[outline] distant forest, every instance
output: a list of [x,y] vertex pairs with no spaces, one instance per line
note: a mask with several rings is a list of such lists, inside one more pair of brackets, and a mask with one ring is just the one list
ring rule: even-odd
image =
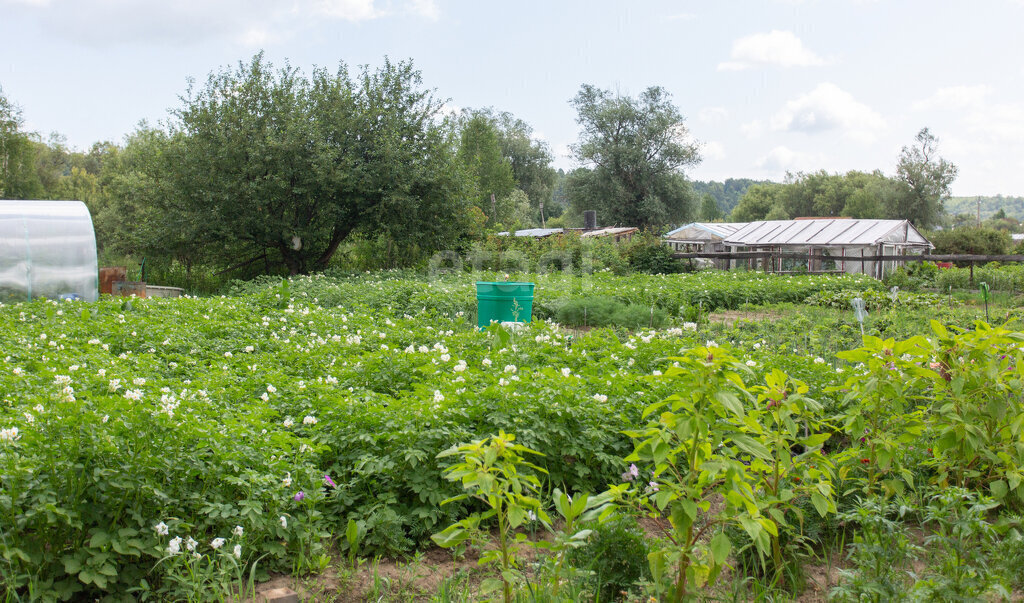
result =
[[738,203],[739,199],[746,193],[747,189],[754,185],[771,182],[766,180],[756,180],[745,178],[728,178],[724,182],[708,181],[693,181],[691,185],[696,198],[700,199],[706,194],[710,194],[717,202],[722,214],[728,216]]
[[1005,216],[1024,221],[1024,196],[1009,196],[997,195],[995,196],[982,196],[952,197],[945,202],[945,208],[948,215],[953,216],[960,214],[966,214],[973,217],[977,215],[979,199],[981,202],[981,219],[984,220],[993,217],[1000,209],[1005,212]]

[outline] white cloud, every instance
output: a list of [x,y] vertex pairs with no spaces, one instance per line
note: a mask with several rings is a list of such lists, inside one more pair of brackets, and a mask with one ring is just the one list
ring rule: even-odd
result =
[[800,39],[790,31],[774,30],[768,33],[754,34],[734,41],[729,61],[718,64],[719,71],[735,71],[760,66],[803,67],[825,65],[826,61],[804,46]]
[[724,160],[727,156],[724,145],[722,143],[715,141],[709,141],[702,146],[701,153],[704,159],[711,160]]
[[765,131],[765,124],[759,120],[753,120],[753,121],[740,125],[740,131],[748,138],[759,138]]
[[436,0],[411,0],[408,6],[408,12],[414,15],[422,17],[432,21],[437,21],[440,17],[440,10],[435,1]]
[[992,88],[986,85],[975,85],[973,86],[957,86],[940,88],[933,95],[926,99],[913,103],[913,109],[917,111],[923,111],[935,109],[962,109],[980,106],[992,92]]
[[674,20],[687,21],[695,19],[696,15],[692,13],[679,13],[677,14],[670,15],[665,19],[670,20]]
[[728,118],[729,114],[728,110],[723,107],[707,107],[700,110],[698,114],[698,120],[703,123],[714,124],[723,122]]
[[974,135],[994,143],[1019,147],[1024,139],[1024,104],[993,104],[981,107],[965,116],[964,122],[969,132]]
[[821,157],[797,151],[792,150],[785,146],[777,146],[755,162],[757,167],[776,173],[781,173],[789,171],[803,171],[813,169],[821,164]]
[[171,2],[141,2],[137,0],[0,0],[0,7],[7,7],[36,22],[47,35],[90,46],[105,47],[126,43],[139,43],[151,46],[162,44],[175,47],[216,39],[231,39],[245,46],[270,44],[294,37],[295,32],[308,31],[310,26],[328,21],[338,21],[354,23],[377,19],[405,16],[436,21],[441,16],[436,0],[397,0],[393,2],[369,0],[295,0],[288,2],[273,0],[175,0]]
[[243,46],[251,48],[262,48],[274,43],[279,42],[283,37],[278,34],[261,27],[253,27],[236,37],[236,41]]
[[822,83],[812,91],[786,103],[785,107],[774,115],[771,120],[771,129],[778,131],[802,132],[811,134],[833,130],[839,130],[845,135],[855,140],[866,142],[872,142],[887,125],[881,115],[866,105],[859,102],[850,94],[831,83]]
[[359,21],[368,20],[380,17],[383,13],[374,7],[374,0],[314,0],[312,8],[315,13],[328,17],[351,21]]

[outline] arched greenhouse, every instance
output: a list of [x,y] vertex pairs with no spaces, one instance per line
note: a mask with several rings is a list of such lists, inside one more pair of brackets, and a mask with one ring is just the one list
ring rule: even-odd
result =
[[85,204],[79,201],[0,200],[0,302],[7,303],[45,297],[49,299],[80,299],[95,302],[98,298],[98,271],[96,242],[91,215]]

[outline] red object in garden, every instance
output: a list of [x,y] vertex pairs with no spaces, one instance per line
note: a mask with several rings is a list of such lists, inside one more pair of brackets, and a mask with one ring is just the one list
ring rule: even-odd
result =
[[936,262],[936,266],[941,269],[948,269],[953,267],[953,264],[950,262]]
[[101,294],[112,294],[113,290],[113,282],[118,281],[124,281],[126,278],[126,267],[105,267],[99,269],[99,279],[100,283],[99,288]]

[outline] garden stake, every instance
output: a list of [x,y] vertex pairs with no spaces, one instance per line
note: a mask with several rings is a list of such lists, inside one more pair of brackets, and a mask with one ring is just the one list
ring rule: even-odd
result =
[[989,294],[989,285],[985,282],[981,282],[979,287],[983,295],[984,302],[985,306],[986,322],[990,324],[988,304]]
[[863,299],[859,297],[850,300],[854,310],[856,320],[860,323],[860,328],[862,336],[862,342],[864,338],[864,320],[867,316],[867,313],[865,309],[865,303]]

